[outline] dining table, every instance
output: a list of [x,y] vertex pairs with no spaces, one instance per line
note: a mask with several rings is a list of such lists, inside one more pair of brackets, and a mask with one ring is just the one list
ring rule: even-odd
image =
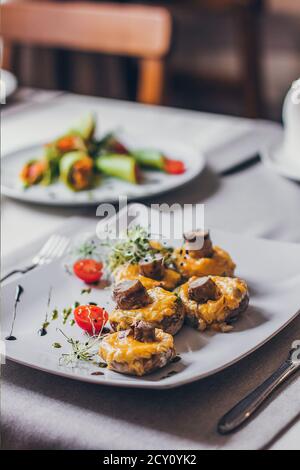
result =
[[[300,449],[300,381],[296,374],[272,396],[246,426],[229,435],[220,435],[217,430],[218,420],[234,405],[269,376],[285,359],[293,341],[300,338],[300,315],[260,348],[238,362],[215,374],[191,384],[168,390],[146,390],[94,385],[48,374],[2,358],[1,373],[1,444],[3,449],[136,449],[262,449],[275,450]],[[167,107],[152,106],[124,101],[76,95],[67,92],[22,88],[2,107],[2,131],[1,156],[36,142],[43,142],[55,133],[74,105],[80,108],[99,107],[102,117],[100,124],[101,129],[125,126],[132,132],[158,135],[187,142],[204,155],[206,162],[204,171],[185,186],[143,201],[147,205],[154,203],[204,204],[205,226],[245,235],[294,244],[300,244],[300,184],[273,172],[260,158],[260,151],[266,146],[282,140],[284,131],[280,124],[270,122]],[[30,204],[1,195],[2,272],[23,263],[22,254],[33,255],[38,246],[50,233],[63,231],[69,217],[79,215],[89,220],[95,219],[95,207],[64,207]]]

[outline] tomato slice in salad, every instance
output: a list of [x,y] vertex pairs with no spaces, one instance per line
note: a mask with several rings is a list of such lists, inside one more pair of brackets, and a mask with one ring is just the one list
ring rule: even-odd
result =
[[100,333],[108,320],[108,315],[107,311],[103,308],[95,305],[87,304],[89,305],[81,305],[75,308],[74,313],[74,318],[78,326],[91,335],[96,335]]
[[65,152],[66,152],[73,149],[76,145],[76,137],[72,136],[64,136],[66,137],[62,137],[57,143],[57,146],[60,151]]
[[102,276],[103,272],[103,264],[92,259],[81,259],[76,261],[73,266],[73,270],[76,276],[85,282],[89,284],[98,282]]
[[167,173],[176,175],[181,174],[185,172],[185,166],[183,162],[179,160],[174,160],[166,158],[165,160],[165,164],[164,168],[166,172]]

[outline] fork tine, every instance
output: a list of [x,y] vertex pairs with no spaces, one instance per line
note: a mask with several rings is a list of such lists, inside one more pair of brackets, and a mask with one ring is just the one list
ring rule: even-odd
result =
[[69,240],[65,238],[64,239],[59,247],[58,247],[56,252],[54,256],[57,258],[61,257],[66,250],[69,244]]
[[50,253],[47,253],[45,257],[47,263],[47,260],[49,260],[53,259],[57,257],[57,252],[58,254],[60,250],[64,243],[64,237],[61,237],[59,236],[56,243],[53,247]]
[[51,259],[55,258],[59,258],[63,252],[65,248],[66,242],[67,241],[66,237],[60,237],[60,239],[51,253],[51,258],[49,255],[48,258],[50,257]]
[[42,257],[43,256],[50,250],[51,250],[53,245],[57,243],[56,242],[57,235],[53,235],[49,237],[49,238],[45,243],[40,250],[37,255],[38,256]]
[[43,264],[50,261],[55,258],[57,252],[60,251],[60,247],[65,244],[65,240],[69,240],[65,237],[63,237],[59,235],[52,235],[48,240],[34,259],[34,261],[38,263],[39,264]]

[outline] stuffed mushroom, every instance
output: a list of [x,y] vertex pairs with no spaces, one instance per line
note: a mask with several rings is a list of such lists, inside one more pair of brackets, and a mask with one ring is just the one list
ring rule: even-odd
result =
[[127,280],[115,285],[113,295],[115,302],[116,300],[117,307],[110,315],[109,319],[111,326],[115,331],[128,329],[137,320],[142,320],[148,322],[155,328],[159,328],[168,333],[174,335],[181,329],[184,319],[184,309],[180,300],[176,294],[157,287],[147,290],[139,280]]
[[173,336],[159,329],[154,328],[153,325],[143,321],[138,321],[132,325],[129,329],[113,333],[108,335],[102,340],[99,351],[99,354],[107,364],[109,369],[126,374],[138,376],[143,376],[163,367],[174,358],[176,354],[175,350]]
[[181,286],[179,294],[185,309],[186,321],[189,325],[201,331],[210,327],[216,330],[224,332],[228,331],[232,329],[231,323],[243,312],[247,309],[249,301],[249,295],[246,282],[238,278],[223,277],[217,276],[205,276],[203,277],[193,277],[186,283]]
[[134,280],[138,279],[147,290],[155,287],[161,287],[167,290],[173,290],[179,283],[182,275],[173,269],[167,268],[164,263],[164,257],[160,254],[156,254],[154,255],[150,255],[140,260],[138,264],[127,264],[119,267],[114,273],[114,277],[117,283],[126,280]]
[[233,276],[236,265],[232,260],[229,254],[224,250],[217,246],[213,246],[209,232],[197,230],[184,234],[185,243],[183,247],[174,250],[173,257],[173,261],[177,269],[185,279],[187,279],[193,276],[204,276],[208,275],[223,276]]

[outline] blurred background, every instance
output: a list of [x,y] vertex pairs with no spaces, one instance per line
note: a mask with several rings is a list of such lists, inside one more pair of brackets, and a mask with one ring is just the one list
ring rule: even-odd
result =
[[[169,53],[164,57],[163,92],[157,101],[161,104],[165,105],[211,112],[280,120],[283,99],[292,81],[300,76],[300,0],[166,0],[161,2],[141,1],[137,3],[164,6],[172,15],[172,31]],[[137,58],[65,49],[56,49],[46,46],[20,44],[14,44],[10,54],[10,59],[5,68],[10,68],[16,75],[21,86],[68,90],[77,93],[123,99],[135,100],[138,75]],[[118,4],[133,4],[138,2],[119,0]],[[57,0],[57,3],[76,3],[76,0],[65,2]],[[102,3],[100,0],[93,3]]]

